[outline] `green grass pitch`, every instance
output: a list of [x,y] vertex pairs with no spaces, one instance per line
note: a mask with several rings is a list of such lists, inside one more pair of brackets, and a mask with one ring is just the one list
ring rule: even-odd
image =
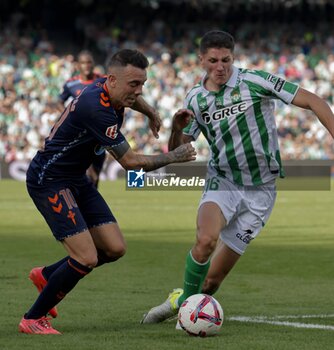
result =
[[[101,183],[101,191],[117,217],[128,244],[127,255],[117,262],[97,269],[79,284],[59,306],[59,317],[52,322],[56,329],[63,332],[63,336],[31,336],[18,333],[17,327],[19,320],[35,299],[37,292],[28,279],[28,273],[32,267],[51,263],[63,257],[65,253],[61,245],[54,240],[48,228],[27,194],[24,183],[4,180],[0,184],[0,350],[78,349],[83,350],[113,349],[126,350],[247,349],[303,350],[308,349],[334,349],[334,191],[279,192],[277,202],[270,220],[258,238],[254,240],[231,274],[215,296],[223,306],[226,318],[219,335],[211,338],[195,338],[174,330],[175,322],[156,325],[140,325],[139,321],[146,310],[164,300],[171,289],[182,286],[183,270],[185,257],[194,239],[195,220],[200,191],[176,192],[125,191],[124,181]],[[242,322],[235,317],[245,316],[249,322]]]

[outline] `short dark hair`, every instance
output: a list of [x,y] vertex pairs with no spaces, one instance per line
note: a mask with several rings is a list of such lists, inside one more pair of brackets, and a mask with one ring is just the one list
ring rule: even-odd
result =
[[126,49],[122,49],[111,56],[111,57],[107,62],[107,69],[110,69],[112,67],[120,67],[120,66],[124,67],[128,65],[131,65],[142,69],[146,69],[148,67],[149,63],[147,57],[139,51],[138,50]]
[[92,60],[93,62],[94,60],[93,54],[89,51],[87,50],[84,50],[80,51],[77,57],[78,62],[82,56],[89,56]]
[[218,30],[214,30],[207,32],[202,38],[200,42],[200,53],[205,54],[209,48],[225,48],[230,49],[232,53],[233,52],[235,43],[232,35],[226,32]]

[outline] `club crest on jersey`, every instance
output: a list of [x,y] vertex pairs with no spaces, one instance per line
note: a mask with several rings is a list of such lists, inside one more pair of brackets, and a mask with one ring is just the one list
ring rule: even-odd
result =
[[231,99],[233,103],[236,103],[241,101],[241,96],[239,92],[236,91],[231,94]]
[[115,139],[116,138],[118,134],[117,130],[118,126],[116,123],[115,125],[111,126],[109,126],[106,130],[105,135],[110,138],[113,139]]
[[207,105],[205,100],[201,101],[199,101],[199,106],[200,110],[203,110],[207,108]]
[[246,102],[242,102],[237,104],[217,110],[216,111],[212,113],[206,112],[202,113],[202,117],[206,125],[213,121],[218,121],[222,120],[226,118],[232,117],[245,112],[247,109],[247,104]]

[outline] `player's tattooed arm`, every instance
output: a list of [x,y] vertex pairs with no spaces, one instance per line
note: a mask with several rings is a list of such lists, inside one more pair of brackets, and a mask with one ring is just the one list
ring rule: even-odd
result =
[[190,143],[181,145],[174,150],[167,153],[156,155],[143,155],[133,152],[130,147],[123,156],[118,159],[118,162],[122,165],[124,169],[129,170],[136,169],[134,170],[143,169],[146,171],[151,171],[162,167],[171,163],[175,163],[186,162],[191,161],[196,159],[196,151]]

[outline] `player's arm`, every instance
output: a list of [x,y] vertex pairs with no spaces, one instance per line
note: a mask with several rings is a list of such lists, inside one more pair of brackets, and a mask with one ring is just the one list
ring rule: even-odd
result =
[[326,128],[334,139],[334,115],[329,106],[323,99],[316,95],[302,88],[299,88],[292,102],[292,104],[302,108],[312,110],[321,122]]
[[171,151],[175,149],[181,145],[189,143],[195,139],[192,136],[183,134],[183,129],[189,124],[191,120],[194,116],[192,111],[187,109],[180,109],[174,114],[172,124],[172,129],[168,144],[168,148],[170,152]]
[[149,126],[152,131],[153,135],[157,138],[159,138],[158,132],[159,132],[161,125],[161,119],[158,112],[150,105],[146,102],[142,96],[138,96],[132,108],[133,109],[147,116],[149,120]]
[[129,170],[138,169],[142,169],[146,171],[151,171],[162,167],[171,163],[178,163],[191,161],[196,159],[196,152],[192,145],[188,143],[181,146],[170,152],[157,155],[143,155],[135,153],[130,147],[128,143],[125,140],[123,143],[114,147],[105,147],[108,152],[121,164],[124,169]]

